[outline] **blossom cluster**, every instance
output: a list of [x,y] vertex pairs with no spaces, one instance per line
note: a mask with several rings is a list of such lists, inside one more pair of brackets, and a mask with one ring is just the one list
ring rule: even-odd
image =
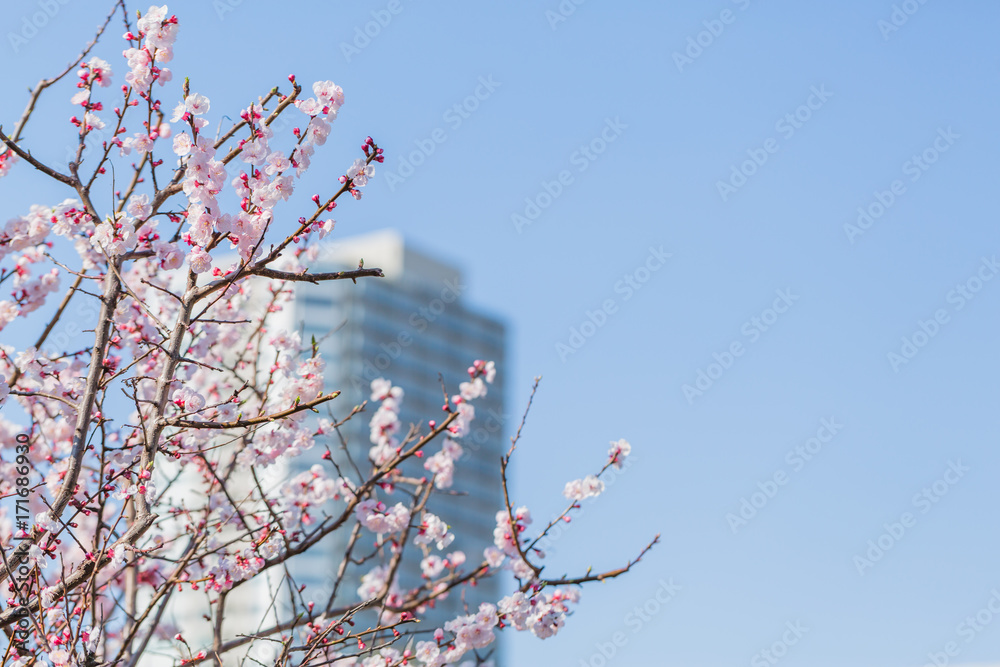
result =
[[[166,619],[194,596],[221,628],[228,596],[242,589],[272,595],[255,633],[263,639],[232,644],[246,654],[284,634],[312,650],[301,664],[478,664],[505,627],[549,638],[561,628],[580,593],[576,585],[545,578],[532,560],[543,556],[526,533],[533,520],[527,507],[498,507],[492,547],[469,549],[434,503],[454,502],[466,437],[498,371],[491,360],[473,360],[466,379],[443,396],[442,416],[405,430],[400,415],[404,391],[385,378],[371,382],[370,406],[344,410],[327,386],[326,363],[315,341],[306,341],[289,321],[295,282],[375,277],[378,269],[311,275],[308,265],[336,224],[330,216],[340,198],[358,200],[385,156],[370,136],[329,193],[306,196],[296,191],[342,108],[345,92],[331,80],[316,81],[308,98],[294,76],[235,115],[229,131],[211,132],[218,120],[209,95],[170,83],[180,20],[155,4],[136,19],[126,14],[124,69],[88,52],[74,67],[72,130],[82,152],[93,137],[110,135],[93,155],[69,163],[69,175],[45,168],[29,150],[0,152],[0,177],[27,164],[72,186],[73,196],[53,205],[38,205],[0,225],[0,330],[21,325],[39,336],[35,345],[0,347],[0,496],[24,499],[35,521],[19,523],[0,506],[0,541],[7,554],[15,538],[25,543],[23,562],[0,563],[0,571],[13,588],[9,567],[30,568],[27,600],[11,594],[0,620],[6,629],[25,605],[41,618],[8,651],[11,664],[24,665],[41,656],[54,666],[119,662],[145,647],[197,664],[211,659],[209,649]],[[515,592],[456,616],[416,642],[398,641],[409,624],[491,576],[506,577]],[[332,593],[298,583],[288,565],[339,530],[349,534]],[[358,458],[333,456],[331,448],[353,449],[361,443],[339,441],[339,427],[364,411],[370,439]],[[566,484],[565,496],[575,502],[603,491],[600,473]],[[624,439],[613,444],[604,468],[621,465],[631,448]],[[107,102],[117,68],[124,73],[119,107]],[[302,216],[288,212],[296,197],[310,202]],[[375,615],[375,626],[354,621],[364,614]],[[420,569],[401,576],[408,557]],[[16,486],[28,474],[30,490]]]

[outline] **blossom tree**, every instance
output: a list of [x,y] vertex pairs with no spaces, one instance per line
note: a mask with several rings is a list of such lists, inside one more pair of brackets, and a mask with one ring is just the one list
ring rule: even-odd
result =
[[[0,621],[6,639],[4,665],[138,665],[150,660],[151,647],[173,664],[228,664],[266,642],[274,665],[402,665],[485,664],[500,629],[551,637],[564,625],[584,583],[609,579],[628,571],[657,540],[618,570],[549,577],[538,544],[559,521],[569,521],[582,499],[602,492],[604,471],[621,466],[631,447],[623,440],[613,443],[598,473],[566,484],[567,508],[530,536],[531,512],[513,502],[506,469],[521,437],[524,419],[500,462],[504,504],[496,512],[495,545],[476,555],[446,551],[455,536],[447,524],[426,509],[429,498],[447,491],[461,470],[462,440],[497,370],[489,360],[470,360],[469,379],[445,394],[442,413],[404,429],[398,416],[403,391],[384,378],[372,382],[370,401],[351,410],[347,420],[371,415],[368,460],[346,468],[337,463],[339,422],[313,415],[340,393],[324,391],[323,360],[314,346],[274,325],[275,314],[288,307],[295,282],[380,279],[378,267],[314,274],[306,268],[336,224],[330,216],[344,194],[358,201],[384,151],[370,136],[331,192],[311,195],[301,216],[289,214],[293,192],[344,104],[344,92],[331,81],[316,82],[309,97],[294,76],[247,106],[226,131],[209,132],[211,101],[186,79],[176,90],[169,65],[181,23],[165,7],[153,6],[133,20],[120,0],[90,43],[67,69],[33,88],[19,122],[0,133],[0,177],[15,169],[34,170],[71,190],[61,203],[35,205],[0,227],[0,283],[10,287],[0,305],[0,332],[19,327],[38,339],[23,350],[0,344],[0,551],[0,580],[8,585]],[[62,170],[35,157],[23,134],[44,91],[73,81],[75,155]],[[291,580],[286,566],[338,530],[348,535],[333,591],[353,574],[362,586],[318,601]],[[489,577],[506,577],[510,595],[472,608],[436,629],[418,623],[435,602]],[[266,579],[271,600],[254,628],[225,627],[226,604],[238,590]],[[83,349],[52,349],[50,337],[72,304],[89,317],[94,340]],[[195,590],[208,600],[202,631],[167,627],[163,614],[178,597]],[[124,23],[124,63],[114,65],[90,54],[116,16]],[[310,448],[325,449],[321,464],[291,478],[270,474]],[[424,583],[407,589],[397,579],[403,559],[418,560]],[[121,104],[109,109],[105,99],[121,68]],[[278,117],[293,117],[290,131],[275,132]]]

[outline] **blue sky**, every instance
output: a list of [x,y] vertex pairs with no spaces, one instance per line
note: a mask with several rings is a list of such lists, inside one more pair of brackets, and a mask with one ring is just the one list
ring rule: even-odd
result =
[[[505,317],[511,326],[510,413],[517,418],[536,374],[544,377],[516,465],[516,497],[540,518],[561,507],[562,483],[597,469],[612,439],[630,439],[635,463],[554,543],[549,557],[552,572],[619,567],[659,531],[663,542],[630,575],[585,589],[580,609],[556,639],[514,638],[511,665],[771,665],[915,667],[937,659],[959,664],[1000,661],[1000,621],[988,607],[1000,588],[997,384],[998,232],[996,214],[999,6],[985,2],[655,2],[422,3],[405,0],[346,4],[188,1],[168,5],[182,20],[173,70],[212,100],[211,119],[232,116],[293,71],[302,82],[331,78],[345,89],[346,103],[301,192],[312,193],[344,171],[369,133],[389,155],[361,203],[338,208],[338,232],[348,234],[392,226],[416,245],[464,268],[473,303]],[[30,39],[28,23],[46,2],[9,1],[0,55],[7,92],[0,101],[0,121],[11,128],[24,106],[26,89],[67,62],[103,16],[104,4],[49,0],[50,16]],[[66,88],[48,92],[25,137],[35,154],[58,162],[72,136]],[[68,195],[22,172],[0,182],[8,217]],[[96,50],[121,73],[117,24],[111,41]],[[869,566],[858,562],[879,539],[890,548]],[[358,35],[380,16],[384,23],[366,43]]]

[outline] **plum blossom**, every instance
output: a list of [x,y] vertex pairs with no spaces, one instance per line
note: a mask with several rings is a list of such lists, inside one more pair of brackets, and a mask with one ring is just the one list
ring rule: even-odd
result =
[[84,114],[83,125],[87,131],[104,129],[105,125],[104,121],[96,114],[88,111],[88,112]]
[[604,482],[600,480],[594,475],[590,475],[582,479],[575,480],[567,483],[564,488],[563,495],[570,500],[579,501],[585,498],[598,496],[605,488]]
[[102,629],[99,627],[88,627],[82,629],[80,635],[87,651],[94,654],[97,650],[102,634]]
[[187,413],[195,413],[204,409],[206,402],[204,396],[196,392],[189,387],[185,386],[176,390],[172,396],[172,401]]
[[331,81],[314,82],[312,89],[318,100],[322,105],[330,109],[329,113],[335,114],[344,103],[344,94],[342,88]]
[[496,606],[488,603],[482,603],[477,614],[460,616],[446,623],[444,629],[455,634],[454,649],[462,654],[470,650],[484,648],[494,642],[496,638],[494,631],[499,619]]
[[314,82],[312,89],[316,97],[312,98],[295,100],[294,104],[302,112],[314,118],[327,114],[331,119],[336,118],[338,110],[344,104],[344,97],[343,90],[331,81]]
[[69,652],[62,648],[56,648],[53,650],[48,652],[48,657],[51,661],[54,667],[62,667],[70,665],[71,657]]
[[103,249],[110,257],[118,256],[135,249],[138,239],[134,229],[134,223],[130,218],[121,217],[113,221],[109,218],[103,223],[97,226],[93,235],[90,240],[93,247]]
[[168,48],[176,39],[176,17],[166,17],[167,5],[159,7],[154,5],[149,8],[145,14],[141,16],[137,22],[137,28],[146,38],[148,44],[158,49]]
[[285,171],[291,168],[291,162],[285,156],[283,152],[279,151],[273,151],[267,156],[266,161],[265,173],[270,176],[272,176]]
[[97,83],[96,84],[102,87],[107,87],[111,85],[112,70],[109,63],[97,57],[91,57],[90,60],[83,64],[77,74],[87,86]]
[[440,650],[436,643],[431,641],[421,641],[416,644],[415,658],[420,661],[427,664],[441,664],[436,661],[440,654]]
[[147,90],[155,80],[162,86],[172,79],[172,72],[162,64],[172,60],[173,54],[172,47],[177,37],[178,25],[176,16],[166,16],[167,6],[152,6],[138,20],[136,24],[139,34],[126,33],[125,37],[132,42],[143,41],[137,46],[133,46],[122,52],[129,64],[129,72],[124,76],[127,84],[143,91]]
[[[456,456],[454,448],[444,448],[427,459],[423,467],[433,474],[434,483],[436,488],[441,489],[445,489],[449,488],[453,485],[453,481],[455,468],[455,462],[460,455],[461,449],[458,450],[458,456]],[[446,443],[455,441],[446,439]]]
[[370,178],[374,173],[374,165],[370,164],[366,164],[366,160],[362,158],[358,158],[346,172],[347,178],[352,180],[354,186],[361,187],[365,186]]
[[484,560],[486,561],[490,568],[496,569],[502,566],[506,558],[505,553],[495,546],[489,546],[484,551]]
[[409,523],[410,519],[410,512],[402,503],[398,503],[390,509],[383,503],[370,498],[358,504],[355,510],[358,519],[364,527],[378,534],[401,532]]
[[423,516],[421,524],[418,530],[418,534],[414,539],[415,543],[421,545],[428,545],[434,543],[437,549],[442,550],[448,546],[454,539],[455,535],[449,532],[449,526],[443,522],[440,518],[426,511]]
[[168,243],[160,241],[156,241],[153,245],[153,249],[160,262],[161,269],[170,270],[178,268],[183,264],[184,255],[176,243]]
[[629,442],[624,439],[620,439],[617,441],[612,441],[609,451],[609,462],[617,469],[621,469],[625,458],[631,453],[631,446]]
[[495,362],[492,361],[476,360],[468,370],[469,375],[474,378],[481,375],[485,380],[487,384],[492,384],[495,378],[496,372]]
[[319,228],[318,236],[319,240],[325,238],[328,234],[332,232],[335,226],[336,222],[334,219],[325,219],[321,224]]
[[193,115],[201,115],[207,113],[210,108],[210,100],[205,96],[198,93],[193,93],[184,98],[184,106],[187,112],[191,113]]
[[154,141],[150,134],[144,133],[137,133],[130,137],[125,139],[121,142],[120,153],[122,156],[129,155],[133,149],[139,154],[148,153],[153,149]]
[[126,212],[134,218],[143,220],[149,216],[152,210],[148,194],[143,193],[131,196],[126,206]]
[[467,401],[471,401],[486,395],[487,390],[486,385],[481,377],[477,377],[470,382],[464,382],[459,385],[461,399]]
[[193,144],[190,134],[182,133],[174,135],[172,145],[173,152],[178,156],[183,157],[190,154]]
[[324,144],[331,130],[330,124],[324,119],[320,117],[315,117],[310,120],[305,132],[305,139],[310,144],[320,146]]
[[26,561],[32,566],[36,566],[40,568],[46,568],[48,564],[44,551],[37,545],[33,544],[28,547],[28,551]]
[[53,607],[58,599],[58,590],[56,586],[52,586],[41,589],[41,597],[42,607],[49,608]]
[[512,557],[520,557],[515,540],[520,540],[520,535],[532,521],[529,510],[525,507],[519,507],[513,512],[514,526],[512,530],[509,512],[501,510],[496,513],[496,526],[494,530],[494,544],[505,554]]
[[422,575],[426,578],[432,578],[438,576],[445,568],[445,560],[439,556],[432,554],[421,560],[420,564]]
[[126,557],[126,551],[124,545],[120,544],[109,550],[107,554],[111,560],[112,564],[116,566],[121,566],[125,564],[127,560]]
[[577,589],[560,587],[550,592],[539,592],[530,596],[520,591],[504,598],[498,603],[497,608],[501,620],[520,631],[529,630],[538,637],[543,639],[555,635],[565,623],[566,616],[569,611],[569,603],[578,603],[580,594]]
[[314,117],[322,113],[322,104],[314,98],[309,98],[307,99],[298,99],[293,102],[295,106],[306,115]]
[[206,272],[210,270],[212,258],[204,249],[199,246],[194,246],[189,254],[188,259],[191,271],[197,274]]
[[268,154],[268,147],[265,141],[259,139],[244,143],[240,155],[240,159],[249,164],[256,166],[260,166],[264,164]]
[[34,518],[34,522],[37,527],[51,533],[55,533],[63,526],[60,522],[53,519],[48,511],[44,511],[36,514]]
[[[381,565],[375,567],[361,577],[361,584],[357,591],[359,599],[366,601],[373,598],[384,589],[389,573],[389,569],[388,565]],[[395,581],[390,586],[390,592],[395,592]]]
[[0,151],[0,177],[5,176],[10,170],[12,166],[16,163],[19,158],[11,149]]
[[369,454],[370,458],[375,465],[380,467],[392,459],[399,444],[395,435],[400,427],[398,413],[403,395],[403,390],[398,387],[393,387],[391,383],[383,378],[379,378],[371,382],[371,400],[381,400],[382,402],[370,421],[370,439],[373,444]]

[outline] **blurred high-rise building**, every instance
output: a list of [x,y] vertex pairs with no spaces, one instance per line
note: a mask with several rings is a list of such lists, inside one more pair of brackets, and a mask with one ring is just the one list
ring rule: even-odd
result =
[[[432,497],[427,508],[449,524],[457,539],[444,552],[462,551],[467,555],[466,571],[481,563],[484,549],[492,544],[496,512],[503,507],[499,460],[504,450],[504,413],[505,327],[498,318],[469,306],[461,272],[408,246],[397,232],[383,231],[332,243],[309,268],[312,273],[358,268],[359,261],[383,269],[385,277],[332,281],[319,284],[297,283],[294,307],[285,320],[290,329],[299,331],[306,346],[314,340],[326,363],[324,374],[327,391],[340,390],[342,395],[324,406],[324,416],[340,421],[371,395],[371,381],[383,377],[405,390],[400,415],[402,437],[411,424],[422,424],[426,433],[428,420],[443,418],[442,406],[445,400],[440,378],[450,394],[457,394],[459,383],[469,379],[467,368],[477,359],[495,361],[499,371],[486,396],[475,401],[476,417],[468,434],[460,441],[465,452],[456,464],[454,487]],[[298,584],[306,584],[318,601],[328,594],[350,532],[347,528],[328,537],[319,548],[295,558],[290,569]],[[503,595],[495,578],[481,581],[462,596],[455,593],[424,614],[421,628],[429,633],[457,615],[477,609],[480,601],[496,602]],[[370,402],[366,410],[341,427],[339,435],[347,444],[339,462],[345,475],[355,463],[364,474],[371,468],[367,453],[372,446],[368,422],[378,405]],[[421,585],[420,550],[411,543],[397,582],[404,589]],[[353,568],[338,589],[338,603],[358,602],[359,568]],[[291,476],[318,462],[325,449],[316,447],[291,461]],[[427,459],[414,459],[403,473],[432,477],[421,465]],[[428,456],[441,447],[438,441],[428,447]],[[494,650],[493,661],[499,665],[500,650]],[[338,447],[330,443],[336,460]]]

